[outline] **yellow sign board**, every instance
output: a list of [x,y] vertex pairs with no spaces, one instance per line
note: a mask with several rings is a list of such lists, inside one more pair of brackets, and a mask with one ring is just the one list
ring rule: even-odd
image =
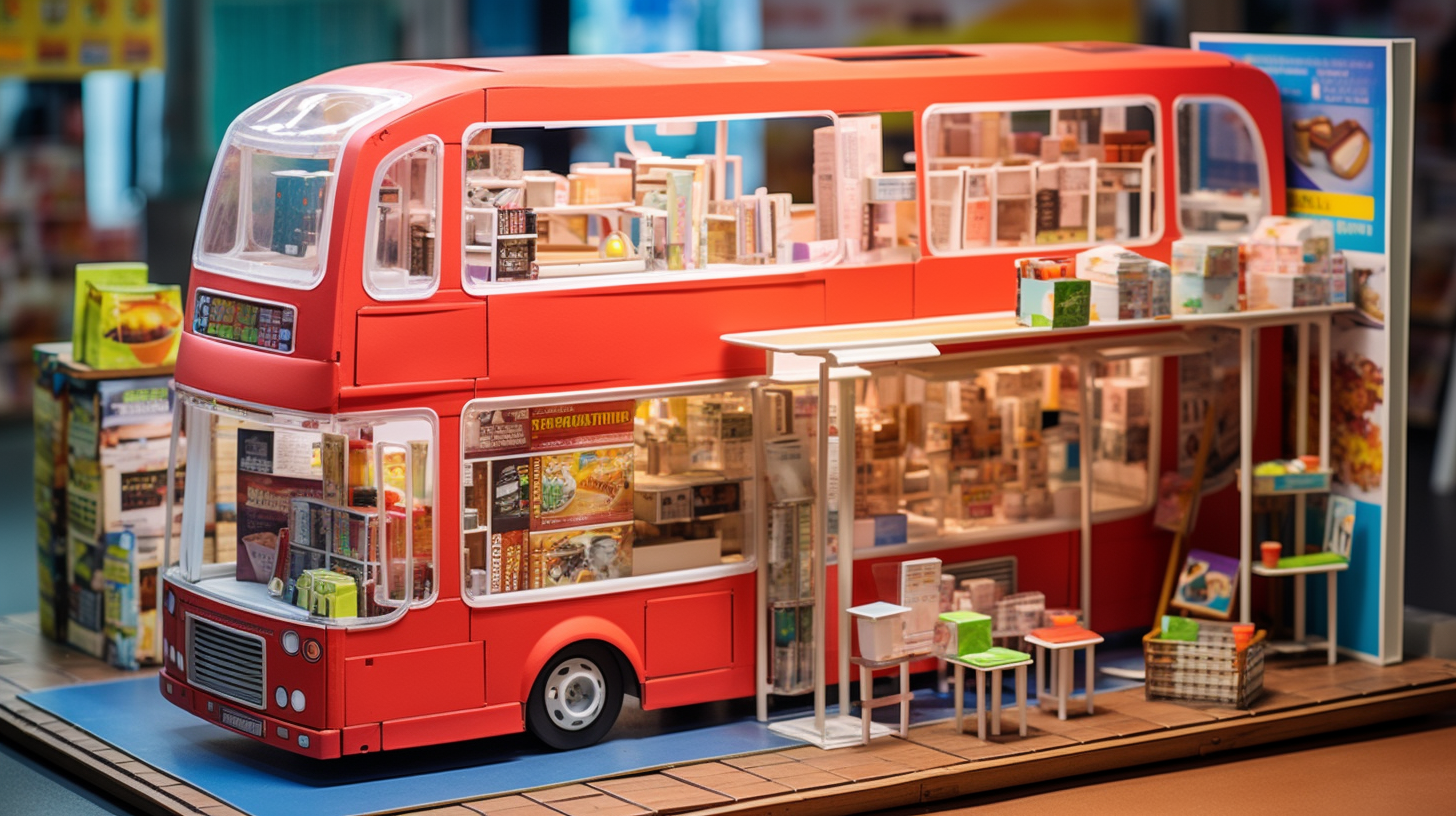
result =
[[165,18],[163,0],[0,0],[0,74],[43,80],[77,79],[92,70],[121,70],[142,71],[164,67]]
[[1289,188],[1287,192],[1288,211],[1292,214],[1307,215],[1368,221],[1373,221],[1375,217],[1375,200],[1372,196],[1338,193],[1316,190]]

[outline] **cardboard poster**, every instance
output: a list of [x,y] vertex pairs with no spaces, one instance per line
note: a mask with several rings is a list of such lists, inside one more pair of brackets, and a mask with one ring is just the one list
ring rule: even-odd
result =
[[530,448],[532,452],[631,444],[636,403],[630,399],[610,402],[544,406],[529,409],[530,423]]
[[533,530],[584,526],[609,522],[631,521],[633,517],[633,470],[634,448],[629,446],[533,456],[530,461],[531,526]]
[[[1345,252],[1353,280],[1350,298],[1358,310],[1335,316],[1332,342],[1331,449],[1335,495],[1356,499],[1350,568],[1339,575],[1339,645],[1387,662],[1401,657],[1407,354],[1409,312],[1411,159],[1414,98],[1414,41],[1409,39],[1290,37],[1232,34],[1194,34],[1194,48],[1219,52],[1265,69],[1279,89],[1284,113],[1283,133],[1289,214],[1332,221],[1336,249]],[[1312,630],[1321,631],[1325,603],[1318,581],[1309,594]]]

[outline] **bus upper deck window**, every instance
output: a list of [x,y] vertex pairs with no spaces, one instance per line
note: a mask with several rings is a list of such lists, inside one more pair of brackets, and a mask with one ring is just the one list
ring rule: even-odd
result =
[[433,291],[439,275],[439,262],[436,250],[436,237],[439,220],[440,158],[442,144],[438,138],[428,137],[398,150],[382,163],[375,181],[367,242],[371,248],[366,287],[373,296],[383,299],[421,296]]
[[1178,175],[1178,209],[1180,226],[1184,232],[1203,233],[1245,232],[1270,211],[1266,161],[1252,121],[1246,111],[1230,100],[1195,99],[1180,99],[1176,108]]
[[1072,248],[1110,242],[1136,246],[1154,243],[1162,233],[1156,201],[1161,138],[1156,101],[1141,97],[1067,101],[932,105],[926,112],[923,131],[928,247],[936,255],[978,254],[1024,247]]
[[209,183],[192,263],[199,268],[244,279],[304,289],[314,287],[323,277],[337,166],[345,144],[359,127],[408,101],[408,95],[394,91],[300,85],[282,91],[248,109],[229,126]]

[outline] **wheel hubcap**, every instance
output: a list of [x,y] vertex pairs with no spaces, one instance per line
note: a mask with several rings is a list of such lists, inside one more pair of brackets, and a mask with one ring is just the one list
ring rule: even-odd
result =
[[602,710],[606,697],[605,681],[600,670],[592,661],[581,658],[570,658],[556,667],[546,688],[545,703],[548,714],[557,727],[574,731],[588,727],[594,722]]

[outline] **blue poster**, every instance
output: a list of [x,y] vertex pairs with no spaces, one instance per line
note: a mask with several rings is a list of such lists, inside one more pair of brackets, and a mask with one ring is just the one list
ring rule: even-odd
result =
[[1386,121],[1389,100],[1388,47],[1385,42],[1369,45],[1288,38],[1268,43],[1200,34],[1194,47],[1225,54],[1265,70],[1278,86],[1283,107],[1287,212],[1292,215],[1327,218],[1333,222],[1337,249],[1386,253],[1387,196],[1389,134]]

